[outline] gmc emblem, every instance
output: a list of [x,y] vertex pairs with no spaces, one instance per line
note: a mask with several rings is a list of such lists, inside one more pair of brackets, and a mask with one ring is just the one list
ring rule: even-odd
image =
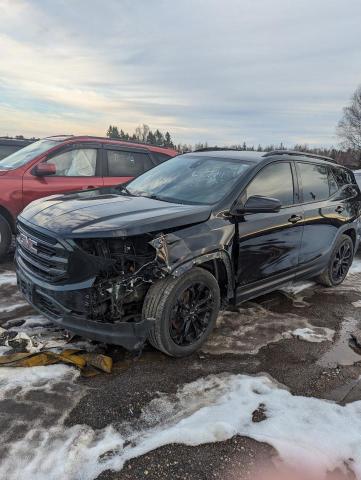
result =
[[24,234],[22,233],[21,232],[18,236],[18,241],[21,246],[27,250],[28,250],[33,253],[37,253],[37,242],[33,240]]

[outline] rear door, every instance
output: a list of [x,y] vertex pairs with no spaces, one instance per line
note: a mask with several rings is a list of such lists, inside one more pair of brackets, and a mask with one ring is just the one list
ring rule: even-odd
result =
[[104,186],[110,186],[127,182],[147,171],[155,166],[155,163],[147,150],[134,148],[111,145],[104,145],[103,153],[104,169]]
[[281,201],[282,207],[278,213],[266,213],[246,214],[238,224],[239,236],[238,265],[238,295],[242,289],[266,280],[277,281],[277,277],[291,275],[298,266],[299,260],[299,253],[303,229],[302,223],[303,217],[303,211],[299,203],[297,179],[293,162],[285,161],[281,162],[275,162],[264,167],[249,184],[241,196],[241,201],[243,205],[250,196],[257,195],[275,198]]
[[23,181],[23,195],[24,207],[29,203],[35,199],[55,194],[78,190],[102,187],[103,183],[101,157],[101,145],[96,143],[89,143],[69,145],[63,147],[49,155],[43,162],[54,164],[57,172],[53,175],[39,177],[34,175],[33,166],[24,174]]
[[326,263],[339,229],[346,224],[355,216],[352,187],[348,186],[354,181],[346,170],[324,164],[296,161],[299,178],[304,212],[304,231],[301,245],[300,260],[300,266],[308,264],[316,269]]

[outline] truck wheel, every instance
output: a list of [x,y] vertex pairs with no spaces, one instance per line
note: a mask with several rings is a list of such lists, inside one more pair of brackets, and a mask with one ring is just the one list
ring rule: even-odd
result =
[[1,215],[0,216],[0,259],[5,256],[8,252],[10,247],[12,238],[12,234],[10,226],[6,219]]
[[352,239],[346,235],[341,235],[340,239],[337,242],[333,250],[327,267],[321,275],[315,280],[319,283],[325,286],[330,287],[336,286],[342,283],[346,277],[353,260],[354,252],[354,247]]
[[204,343],[214,327],[220,306],[220,292],[218,284],[214,276],[206,270],[197,267],[177,278],[168,277],[157,282],[149,289],[144,302],[142,315],[144,319],[154,319],[155,323],[150,332],[148,340],[154,347],[171,356],[182,357],[192,354]]

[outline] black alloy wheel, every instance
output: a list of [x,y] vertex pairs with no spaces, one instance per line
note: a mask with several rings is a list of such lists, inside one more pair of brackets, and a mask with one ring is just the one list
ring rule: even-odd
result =
[[207,329],[210,321],[212,312],[214,308],[214,299],[210,289],[204,282],[198,282],[193,284],[184,290],[177,300],[172,310],[169,325],[171,339],[179,346],[187,346],[196,343],[201,337]]
[[341,284],[345,279],[353,261],[354,253],[354,245],[350,236],[343,234],[337,241],[329,258],[328,264],[324,271],[316,279],[317,282],[328,287],[333,287]]
[[345,241],[341,243],[338,249],[335,253],[333,258],[333,262],[331,272],[333,282],[337,284],[342,282],[346,276],[350,267],[352,263],[353,257],[353,250],[351,245],[349,241]]
[[154,324],[149,333],[149,341],[154,347],[171,356],[178,357],[184,357],[192,354],[202,346],[212,331],[219,312],[221,301],[220,289],[217,281],[212,273],[201,267],[195,267],[178,277],[169,276],[154,283],[148,291],[144,301],[142,315],[143,319],[152,319]]

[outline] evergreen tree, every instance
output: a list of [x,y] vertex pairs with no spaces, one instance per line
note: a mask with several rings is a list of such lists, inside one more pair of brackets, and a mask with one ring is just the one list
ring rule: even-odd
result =
[[164,146],[167,147],[174,148],[174,145],[172,141],[170,133],[168,131],[165,133],[164,142]]
[[163,146],[164,144],[164,137],[162,133],[157,129],[154,134],[155,136],[155,144],[158,146]]
[[154,145],[156,142],[155,136],[153,132],[150,130],[147,136],[146,143],[149,144]]
[[118,127],[110,125],[107,132],[107,135],[109,138],[118,139],[120,138],[119,131],[118,132]]

